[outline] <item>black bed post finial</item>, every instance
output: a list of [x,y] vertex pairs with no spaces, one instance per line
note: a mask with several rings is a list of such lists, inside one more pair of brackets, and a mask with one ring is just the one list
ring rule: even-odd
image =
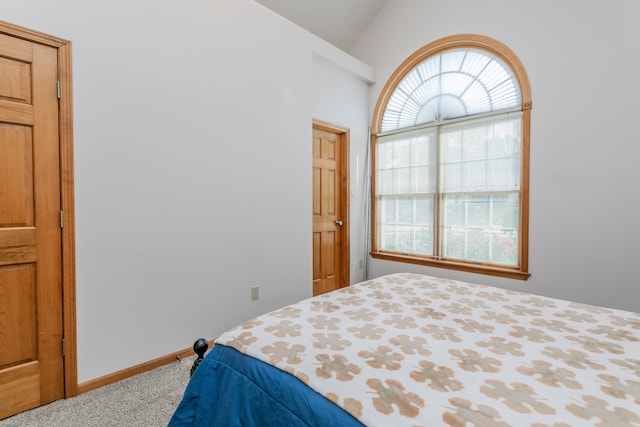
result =
[[205,352],[208,350],[209,344],[207,340],[203,338],[199,338],[201,339],[196,340],[193,346],[194,350],[198,356],[190,370],[190,376],[192,376],[195,371],[204,357]]

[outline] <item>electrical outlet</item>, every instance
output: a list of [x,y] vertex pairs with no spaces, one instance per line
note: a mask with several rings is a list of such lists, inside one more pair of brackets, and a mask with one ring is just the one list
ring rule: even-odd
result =
[[259,287],[257,286],[255,286],[251,288],[251,300],[258,300],[259,298]]

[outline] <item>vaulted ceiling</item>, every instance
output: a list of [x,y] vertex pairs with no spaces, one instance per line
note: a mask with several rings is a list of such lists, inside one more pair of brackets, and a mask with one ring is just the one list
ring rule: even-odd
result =
[[348,52],[359,39],[361,35],[371,22],[386,0],[254,0],[259,3],[339,48]]

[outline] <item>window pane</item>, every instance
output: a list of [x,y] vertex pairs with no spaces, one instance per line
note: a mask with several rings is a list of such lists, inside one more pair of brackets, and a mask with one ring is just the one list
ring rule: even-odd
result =
[[448,197],[445,199],[444,208],[445,208],[444,213],[445,223],[450,227],[464,227],[466,224],[466,196],[458,196],[454,195]]
[[493,195],[493,205],[492,222],[494,226],[506,229],[512,229],[517,230],[519,221],[519,193],[507,193],[509,194]]
[[437,162],[435,150],[436,146],[435,135],[434,130],[430,130],[419,137],[413,138],[413,145],[415,164],[420,165],[433,165]]
[[501,116],[485,118],[442,126],[441,135],[441,180],[440,185],[441,191],[448,192],[492,191],[501,190],[518,190],[520,185],[521,113],[510,113]]
[[416,218],[415,223],[423,227],[427,227],[431,228],[433,225],[434,205],[432,196],[423,196],[415,199],[415,204]]
[[490,216],[490,196],[470,196],[468,199],[468,223],[470,226],[483,227],[489,226],[491,221]]
[[434,210],[433,195],[421,196],[386,196],[378,198],[379,216],[380,249],[382,250],[424,255],[433,255],[433,214]]
[[407,194],[412,192],[411,185],[411,168],[400,168],[398,169],[394,169],[393,173],[394,179],[394,183],[393,194]]
[[414,216],[413,207],[413,198],[406,197],[402,197],[397,199],[398,203],[398,224],[412,224]]
[[378,194],[401,194],[434,193],[436,188],[436,164],[437,163],[435,129],[427,129],[422,131],[384,137],[380,138],[377,147],[377,161],[378,181],[377,186]]
[[486,194],[481,195],[471,194],[463,194],[445,195],[443,206],[444,257],[449,258],[514,266],[518,265],[518,240],[519,196],[517,192],[508,193]]
[[444,246],[444,258],[465,259],[466,257],[466,234],[464,228],[454,227],[443,227],[445,245]]
[[378,203],[380,222],[390,224],[397,224],[397,219],[396,198],[380,197]]
[[491,261],[490,248],[491,238],[486,232],[486,228],[484,229],[473,229],[469,230],[468,237],[469,237],[467,259],[472,261],[485,262]]
[[514,265],[518,265],[518,233],[514,230],[503,230],[500,232],[496,232],[493,237],[493,245],[492,249],[493,257],[493,262],[497,264]]
[[379,235],[381,249],[392,251],[397,251],[398,249],[396,231],[395,225],[393,226],[385,224],[380,224]]
[[417,193],[433,193],[435,190],[435,182],[436,170],[435,166],[422,166],[414,168],[415,178],[415,187],[413,190]]
[[411,227],[407,226],[396,226],[396,250],[403,253],[412,253],[412,231]]
[[396,141],[393,145],[393,160],[394,166],[407,166],[412,165],[411,146],[411,139],[401,139]]
[[393,168],[388,170],[379,170],[377,175],[378,179],[377,187],[378,189],[378,194],[393,194]]
[[416,229],[416,242],[415,249],[413,253],[423,255],[433,255],[433,227],[429,226],[422,226]]

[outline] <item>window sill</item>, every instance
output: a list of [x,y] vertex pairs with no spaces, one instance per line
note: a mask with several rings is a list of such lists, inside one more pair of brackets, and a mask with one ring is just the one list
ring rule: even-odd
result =
[[383,252],[372,252],[371,255],[373,258],[386,260],[427,266],[482,274],[502,277],[520,280],[527,280],[531,274],[514,267],[503,267],[494,265],[465,263],[445,260],[437,260],[415,256],[398,254]]

